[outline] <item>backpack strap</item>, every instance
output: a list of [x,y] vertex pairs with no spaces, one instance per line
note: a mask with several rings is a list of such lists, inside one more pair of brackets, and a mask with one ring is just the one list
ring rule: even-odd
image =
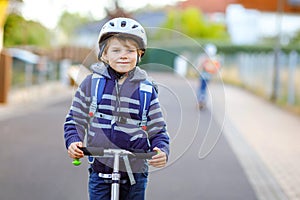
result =
[[140,115],[142,119],[140,125],[144,131],[145,130],[147,129],[147,115],[150,105],[152,93],[152,90],[153,86],[151,82],[147,80],[140,82],[140,90],[139,88],[140,94]]
[[[103,93],[106,82],[106,81],[105,77],[95,73],[92,74],[91,85],[91,95],[92,101],[89,110],[89,115],[91,118],[95,115],[98,105],[100,102],[102,98]],[[88,163],[93,165],[95,158],[96,157],[88,156]]]
[[91,96],[92,100],[89,111],[89,116],[92,117],[94,116],[97,109],[98,105],[100,102],[102,98],[103,93],[106,82],[106,78],[98,74],[94,73],[93,72],[92,79]]

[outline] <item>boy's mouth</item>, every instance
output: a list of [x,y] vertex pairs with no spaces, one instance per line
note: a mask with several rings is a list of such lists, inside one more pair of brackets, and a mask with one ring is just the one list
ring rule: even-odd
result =
[[130,64],[130,62],[118,62],[118,64]]

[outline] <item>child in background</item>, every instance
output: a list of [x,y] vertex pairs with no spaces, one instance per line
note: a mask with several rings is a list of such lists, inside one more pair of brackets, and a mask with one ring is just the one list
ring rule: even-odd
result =
[[207,98],[207,86],[209,82],[211,79],[212,75],[217,73],[220,67],[220,63],[219,62],[216,58],[217,49],[215,45],[211,44],[207,44],[205,47],[206,58],[203,60],[199,66],[200,75],[199,80],[198,99],[198,105],[199,109],[203,109],[205,107]]

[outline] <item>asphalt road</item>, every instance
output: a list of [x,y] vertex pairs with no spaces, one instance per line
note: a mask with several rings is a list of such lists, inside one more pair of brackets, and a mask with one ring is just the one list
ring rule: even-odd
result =
[[[150,169],[150,178],[147,191],[147,200],[153,200],[181,199],[188,200],[253,200],[257,198],[245,175],[243,170],[222,132],[222,123],[216,121],[214,115],[209,108],[202,111],[197,110],[194,90],[196,85],[182,78],[165,75],[155,75],[155,79],[159,82],[159,90],[160,100],[172,141],[171,146],[171,153],[168,166],[163,169]],[[63,128],[64,118],[70,105],[71,97],[61,101],[47,105],[33,110],[29,110],[25,113],[12,118],[0,120],[0,132],[2,144],[0,148],[0,200],[14,200],[18,199],[29,200],[62,200],[75,199],[82,200],[87,199],[87,163],[75,168],[66,154],[63,138]]]

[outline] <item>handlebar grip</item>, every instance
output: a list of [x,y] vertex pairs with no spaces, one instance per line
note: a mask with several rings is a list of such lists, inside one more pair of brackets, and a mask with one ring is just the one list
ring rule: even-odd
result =
[[91,156],[103,156],[104,154],[104,148],[94,147],[79,147],[79,149],[83,151],[84,155]]
[[[84,155],[91,156],[103,156],[104,154],[104,150],[103,148],[91,147],[78,147],[79,149],[83,151]],[[81,164],[81,163],[80,159],[73,159],[72,164],[76,166],[82,165]]]
[[78,159],[74,159],[72,162],[73,165],[77,166],[81,165],[81,161]]
[[155,155],[158,153],[155,151],[151,152],[143,153],[133,153],[135,158],[142,159],[150,159]]

